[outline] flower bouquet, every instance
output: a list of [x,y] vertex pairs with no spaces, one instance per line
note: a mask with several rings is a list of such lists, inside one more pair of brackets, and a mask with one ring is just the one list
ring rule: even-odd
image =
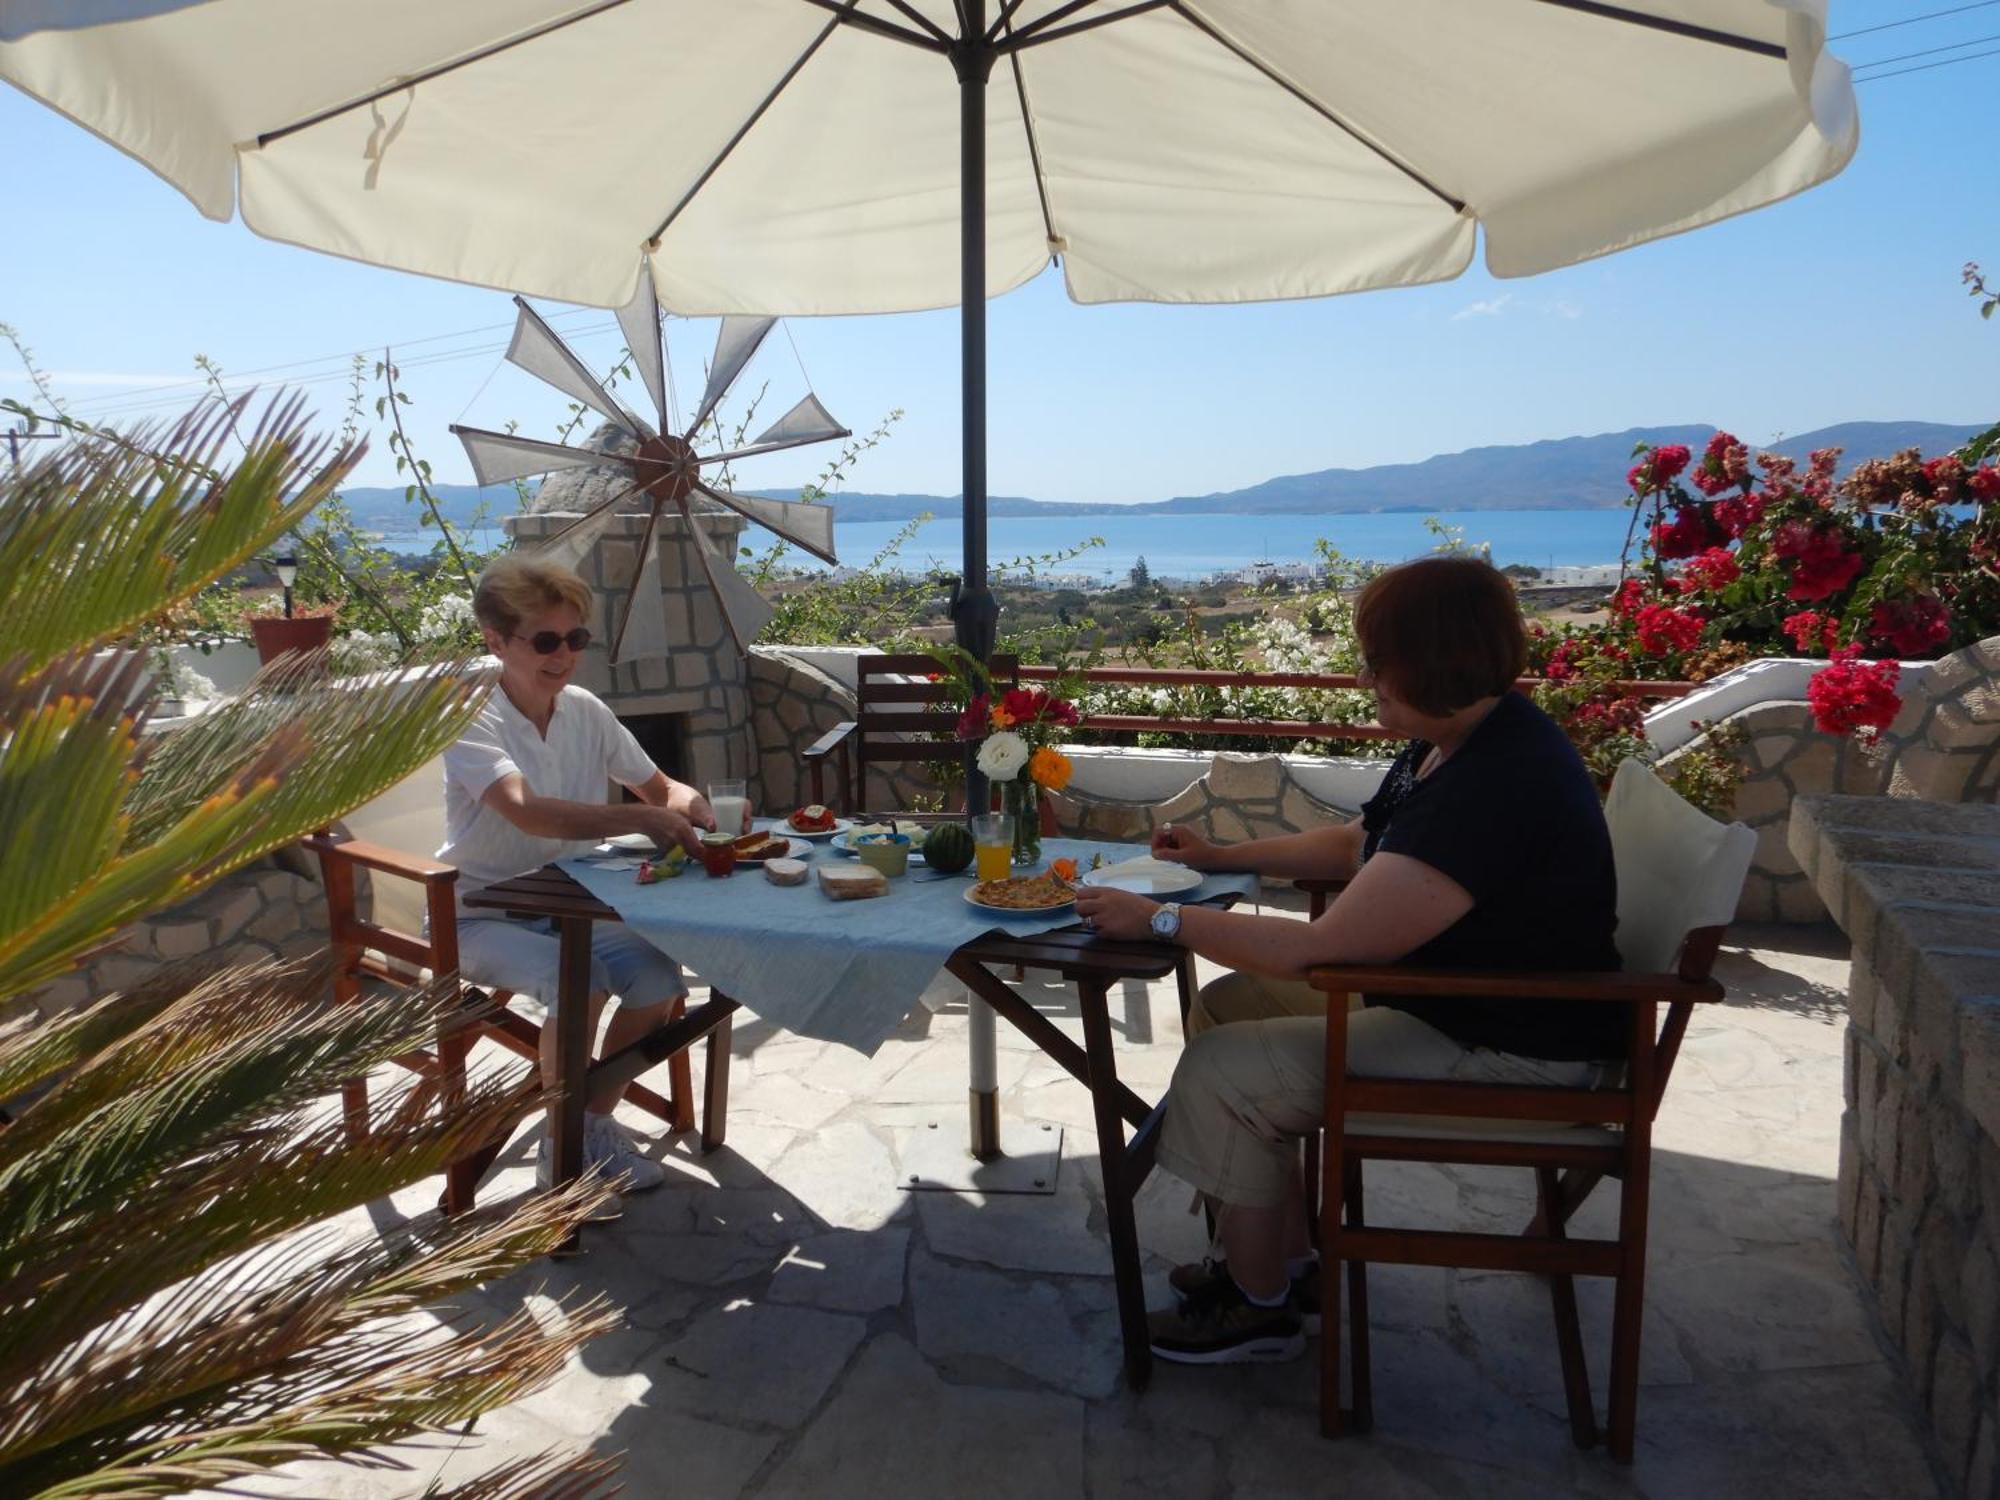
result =
[[1073,764],[1055,745],[1061,731],[1078,725],[1079,715],[1072,701],[1038,688],[1016,687],[995,693],[978,662],[955,645],[936,652],[944,670],[936,676],[962,687],[964,705],[955,730],[960,741],[979,741],[975,765],[1000,792],[1003,810],[1013,818],[1014,865],[1031,866],[1041,861],[1041,790],[1061,790],[1070,780]]

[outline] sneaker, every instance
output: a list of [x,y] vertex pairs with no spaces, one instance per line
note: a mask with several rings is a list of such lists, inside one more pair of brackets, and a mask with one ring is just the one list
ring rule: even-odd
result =
[[[1320,1264],[1316,1258],[1290,1284],[1291,1304],[1299,1315],[1303,1331],[1309,1336],[1316,1337],[1321,1333]],[[1201,1262],[1183,1264],[1173,1268],[1167,1277],[1170,1288],[1183,1299],[1196,1294],[1216,1280],[1229,1281],[1225,1259],[1205,1258]]]
[[1150,1345],[1154,1356],[1173,1362],[1195,1364],[1278,1361],[1299,1357],[1307,1346],[1299,1315],[1289,1299],[1275,1308],[1260,1307],[1248,1301],[1231,1277],[1215,1277],[1173,1308],[1148,1313]]
[[636,1142],[610,1114],[586,1113],[585,1119],[584,1157],[587,1165],[595,1165],[625,1193],[641,1192],[660,1187],[665,1179],[664,1168],[642,1154]]
[[[545,1191],[552,1189],[554,1178],[554,1155],[552,1139],[545,1129],[539,1143],[536,1160],[535,1177],[537,1187]],[[612,1193],[599,1202],[588,1218],[588,1222],[598,1223],[616,1220],[622,1216],[622,1197],[617,1193]],[[586,1155],[586,1168],[590,1164]]]

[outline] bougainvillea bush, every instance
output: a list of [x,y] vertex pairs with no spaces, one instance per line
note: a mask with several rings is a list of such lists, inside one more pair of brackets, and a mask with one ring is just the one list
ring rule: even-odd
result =
[[1753,656],[1807,656],[1828,660],[1809,685],[1808,698],[1820,729],[1869,739],[1896,717],[1901,660],[1933,658],[2000,632],[2000,427],[1955,452],[1925,460],[1915,449],[1861,463],[1839,478],[1840,449],[1816,450],[1803,466],[1776,453],[1755,455],[1727,432],[1718,432],[1698,457],[1682,446],[1641,446],[1628,476],[1641,544],[1639,565],[1613,595],[1604,624],[1536,638],[1536,664],[1551,681],[1547,701],[1606,744],[1634,735],[1644,706],[1617,685],[1635,679],[1702,680]]

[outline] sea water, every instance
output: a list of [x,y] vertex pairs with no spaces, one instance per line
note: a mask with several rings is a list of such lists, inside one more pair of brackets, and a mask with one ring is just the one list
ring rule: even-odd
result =
[[[988,557],[995,570],[1017,560],[1066,553],[1096,536],[1103,542],[1069,559],[1042,565],[1042,571],[1099,583],[1123,583],[1142,556],[1154,577],[1192,579],[1246,570],[1258,563],[1310,563],[1322,538],[1349,559],[1388,563],[1432,552],[1441,541],[1426,519],[1455,530],[1466,545],[1487,545],[1495,565],[1521,564],[1548,569],[1616,563],[1633,516],[1623,507],[1586,510],[1490,510],[1457,512],[1282,515],[1121,513],[991,518],[988,528]],[[950,517],[924,523],[885,565],[907,572],[959,571],[961,522]],[[865,567],[902,531],[902,522],[836,523],[834,544],[843,565]],[[429,537],[391,537],[384,544],[401,551],[426,552],[434,541]],[[760,553],[772,539],[754,525],[744,533],[743,544]],[[811,556],[792,548],[784,562],[807,570],[821,567]],[[493,546],[505,541],[500,528],[481,528],[474,545]]]

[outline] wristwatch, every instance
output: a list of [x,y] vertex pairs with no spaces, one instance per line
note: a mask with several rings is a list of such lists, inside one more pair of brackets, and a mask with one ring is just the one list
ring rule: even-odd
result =
[[1150,928],[1153,934],[1163,940],[1171,941],[1177,938],[1181,927],[1181,903],[1164,903],[1157,908],[1150,920]]

